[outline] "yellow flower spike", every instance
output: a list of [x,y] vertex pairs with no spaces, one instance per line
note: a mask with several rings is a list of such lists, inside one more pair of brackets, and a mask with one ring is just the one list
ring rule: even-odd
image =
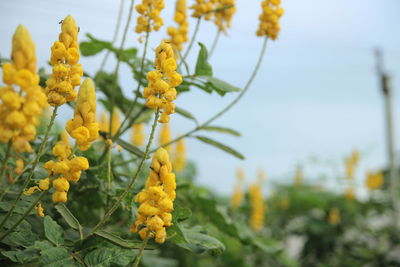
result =
[[99,120],[99,127],[100,131],[104,132],[108,132],[109,130],[109,120],[107,114],[104,112],[102,112],[102,113]]
[[355,199],[355,193],[353,188],[351,187],[350,187],[346,189],[345,194],[345,198],[349,201],[351,201]]
[[[216,4],[215,9],[222,9],[219,11],[215,12],[214,17],[214,22],[220,31],[225,32],[226,32],[226,29],[231,27],[231,21],[233,16],[236,11],[235,2],[235,0],[218,0]],[[224,7],[229,7],[227,6],[231,6],[230,8],[226,8]]]
[[[114,135],[115,135],[121,124],[120,117],[120,111],[118,109],[114,109],[112,115],[112,119],[111,134]],[[109,130],[110,129],[107,129],[107,133]]]
[[167,30],[168,35],[170,36],[169,41],[173,46],[175,50],[176,49],[180,51],[183,49],[183,44],[188,41],[188,37],[189,25],[187,17],[187,5],[186,0],[177,0],[175,6],[175,11],[174,20],[177,24],[177,28],[171,27],[170,26]]
[[143,190],[135,196],[135,202],[140,203],[138,210],[136,221],[131,226],[131,232],[138,232],[140,237],[144,239],[149,232],[149,229],[153,234],[148,235],[151,238],[155,237],[155,242],[160,243],[165,242],[166,236],[166,227],[172,225],[172,218],[173,202],[176,196],[175,190],[176,186],[175,176],[171,171],[171,165],[168,153],[165,149],[159,148],[154,154],[152,160],[152,169],[147,179],[147,181]]
[[[159,146],[161,146],[171,141],[171,134],[170,127],[168,123],[166,123],[162,125],[159,136]],[[170,152],[171,148],[171,146],[167,146],[163,148],[169,152]]]
[[74,87],[80,84],[80,82],[83,72],[81,65],[78,62],[80,57],[78,43],[78,28],[74,19],[69,15],[62,21],[61,28],[61,32],[59,35],[59,40],[54,43],[51,49],[51,57],[50,62],[53,67],[53,72],[50,78],[46,82],[47,85],[46,92],[48,99],[48,103],[53,106],[58,106],[75,99],[76,93]]
[[173,162],[173,166],[174,170],[178,171],[178,172],[184,169],[186,165],[186,147],[184,139],[180,139],[176,144],[175,155]]
[[28,70],[31,75],[32,75],[33,79],[36,74],[36,61],[35,46],[32,40],[31,36],[29,32],[23,25],[19,25],[16,30],[13,36],[12,56],[12,60],[16,70],[19,71],[24,70]]
[[77,99],[77,103],[74,112],[74,118],[68,121],[66,125],[66,129],[69,134],[75,139],[81,151],[85,151],[91,146],[92,142],[96,140],[99,136],[99,124],[95,121],[96,115],[96,97],[95,88],[93,82],[90,78],[87,78],[82,84],[79,90]]
[[340,216],[340,212],[338,208],[334,207],[335,208],[331,208],[330,212],[329,210],[328,220],[330,224],[335,225],[339,224],[341,220]]
[[235,186],[231,201],[231,207],[234,209],[238,208],[241,204],[243,200],[242,184],[243,184],[245,177],[244,171],[242,168],[238,168],[237,173],[237,182]]
[[298,166],[296,169],[294,180],[295,180],[295,185],[301,185],[303,182],[303,170],[301,166]]
[[151,32],[152,30],[157,31],[164,25],[163,20],[160,16],[161,11],[164,9],[164,0],[142,0],[141,4],[136,5],[136,10],[139,14],[137,20],[137,24],[135,30],[138,33],[147,32]]
[[42,206],[40,202],[38,202],[35,206],[35,210],[38,216],[43,217],[45,216],[43,207]]
[[265,206],[261,188],[260,178],[259,181],[251,186],[249,192],[250,195],[251,209],[250,224],[253,230],[257,232],[261,231],[263,227],[265,214]]
[[276,40],[280,31],[279,19],[283,15],[284,11],[282,7],[280,7],[280,1],[263,0],[261,3],[262,13],[259,17],[260,22],[258,29],[256,33],[257,36],[266,36],[272,40]]
[[216,1],[214,0],[196,0],[195,4],[193,4],[190,8],[193,10],[192,17],[197,18],[204,17],[205,20],[210,20],[212,16],[213,15],[211,11],[215,9],[215,5]]
[[374,173],[368,172],[366,176],[366,181],[365,181],[367,188],[371,191],[377,190],[377,189],[381,188],[384,182],[384,176],[382,172],[378,172]]
[[158,109],[162,112],[159,121],[161,123],[169,123],[169,115],[175,112],[175,105],[172,101],[176,99],[176,88],[182,81],[182,76],[176,72],[176,63],[172,45],[164,41],[156,48],[156,56],[155,63],[156,71],[150,71],[146,76],[149,85],[144,90],[144,95],[146,99],[146,106],[153,109]]
[[144,124],[140,123],[138,124],[134,124],[132,127],[132,132],[131,137],[132,143],[139,147],[143,145],[145,139]]

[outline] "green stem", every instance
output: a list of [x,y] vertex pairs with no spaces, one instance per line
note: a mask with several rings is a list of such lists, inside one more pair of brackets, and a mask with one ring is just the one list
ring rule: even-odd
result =
[[144,163],[148,156],[150,149],[151,144],[154,138],[155,130],[156,128],[159,115],[159,109],[157,109],[152,127],[152,128],[148,142],[145,150],[144,155],[141,160],[134,175],[131,179],[130,182],[127,187],[124,191],[118,198],[117,200],[112,207],[108,210],[104,216],[100,221],[91,231],[86,237],[87,238],[94,234],[109,218],[115,211],[119,206],[122,201],[128,193],[132,188],[137,178],[143,167]]
[[213,41],[212,45],[208,54],[208,59],[210,59],[213,54],[213,51],[214,53],[216,47],[219,40],[219,38],[221,34],[221,30],[218,30],[218,31]]
[[179,53],[179,58],[182,59],[182,63],[184,64],[187,74],[187,76],[190,76],[190,70],[187,62],[185,62],[187,61],[183,59],[181,51],[180,52],[177,48],[178,55]]
[[[139,110],[139,112],[132,118],[131,122],[132,124],[139,118],[141,114],[144,114],[142,113],[148,109],[145,105]],[[125,133],[131,126],[132,125],[127,125],[123,128],[125,129],[120,130],[118,136],[116,136],[116,138]],[[122,127],[122,124],[121,125]]]
[[108,210],[110,198],[110,194],[112,179],[111,165],[112,155],[112,149],[109,149],[108,155],[108,159],[107,168],[108,168],[107,173],[107,194],[106,207]]
[[1,241],[12,232],[13,232],[16,227],[25,219],[36,205],[44,196],[46,192],[47,191],[42,191],[38,197],[25,212],[19,220],[11,227],[0,237],[0,241]]
[[[118,34],[121,22],[122,16],[123,7],[124,3],[124,0],[120,0],[119,12],[118,13],[117,21],[113,37],[112,42],[113,45],[116,41]],[[107,60],[110,54],[110,50],[109,49],[106,53],[105,57],[104,57],[102,62],[100,66],[99,72],[103,70]]]
[[12,140],[9,140],[9,142],[7,144],[5,155],[3,160],[2,165],[0,172],[0,185],[2,188],[3,184],[3,175],[5,171],[8,159],[9,159],[10,155],[11,148],[12,144]]
[[[212,117],[205,122],[199,125],[190,131],[185,134],[181,135],[169,142],[162,145],[161,147],[165,147],[182,139],[189,136],[194,133],[202,129],[221,116],[235,105],[243,96],[248,90],[250,87],[260,67],[266,50],[268,37],[265,37],[259,57],[255,67],[249,79],[244,88],[236,98],[222,110]],[[155,152],[158,148],[151,150],[150,153],[151,153]]]
[[9,210],[0,224],[0,229],[2,228],[9,217],[10,217],[16,206],[16,205],[24,191],[31,181],[34,174],[34,171],[42,155],[43,151],[48,139],[50,131],[54,123],[56,115],[57,115],[58,106],[55,106],[54,110],[52,115],[43,140],[41,143],[35,159],[32,165],[32,168],[28,176],[20,190],[15,201],[14,201],[13,205],[10,210]]
[[137,103],[140,93],[140,89],[142,85],[142,77],[144,68],[144,64],[147,52],[149,37],[150,33],[148,29],[146,32],[144,48],[141,61],[140,70],[138,80],[138,84],[136,90],[134,91],[135,97],[132,103],[129,107],[128,110],[125,115],[124,119],[121,124],[119,128],[114,136],[118,138],[121,134],[121,130],[123,126],[126,122],[130,116],[134,108]]
[[29,167],[29,165],[33,163],[33,160],[31,161],[27,164],[26,165],[20,174],[16,176],[15,180],[14,178],[14,182],[13,184],[9,184],[5,189],[4,191],[0,196],[0,202],[4,197],[10,190],[12,186],[18,182],[20,178],[25,172]]
[[193,35],[186,51],[178,66],[180,67],[185,60],[186,60],[194,43],[200,27],[201,18],[202,17],[198,18]]
[[142,245],[137,256],[133,265],[133,267],[138,267],[140,263],[141,259],[143,255],[144,249],[146,246],[149,239],[149,236],[148,233],[143,241]]
[[[127,23],[126,23],[121,43],[118,51],[119,55],[123,49],[126,39],[127,34],[132,16],[134,4],[135,0],[131,0],[131,3],[128,16]],[[112,128],[113,116],[112,116],[114,108],[115,102],[115,90],[112,90],[111,99],[110,118],[109,123],[110,123],[109,128],[109,132],[112,136]],[[117,80],[119,71],[120,63],[121,61],[119,56],[118,55],[113,80],[113,87],[117,87]]]

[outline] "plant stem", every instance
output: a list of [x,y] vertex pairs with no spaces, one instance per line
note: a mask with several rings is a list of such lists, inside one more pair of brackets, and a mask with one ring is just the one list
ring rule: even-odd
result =
[[112,178],[111,166],[112,154],[112,149],[109,149],[108,153],[108,157],[107,168],[108,168],[107,173],[107,194],[106,207],[108,210],[110,198],[110,194]]
[[[132,118],[131,123],[133,123],[139,118],[142,113],[148,109],[145,105],[144,105],[134,117]],[[118,136],[114,137],[117,138],[121,135],[125,133],[131,126],[132,125],[126,125],[121,131],[120,129]],[[121,125],[122,127],[122,124]]]
[[0,237],[0,241],[1,241],[12,232],[13,232],[16,227],[25,219],[36,205],[44,196],[46,192],[47,191],[42,191],[38,197],[25,212],[19,220],[11,227]]
[[10,157],[10,153],[12,144],[12,140],[9,140],[7,144],[5,155],[3,160],[2,165],[0,172],[0,187],[4,186],[3,185],[3,175],[5,171],[8,159]]
[[43,151],[48,139],[50,131],[54,123],[56,115],[57,115],[58,106],[55,106],[54,110],[52,115],[43,140],[40,145],[35,159],[32,165],[32,168],[28,176],[20,190],[15,201],[14,201],[13,205],[10,210],[9,210],[0,224],[0,229],[2,228],[9,217],[10,217],[16,206],[16,205],[25,189],[29,184],[34,174],[34,171],[42,155]]
[[[199,125],[190,131],[185,134],[179,136],[171,141],[166,143],[159,147],[164,147],[165,147],[182,139],[189,136],[194,133],[202,129],[221,116],[235,105],[243,96],[248,90],[250,87],[260,67],[266,50],[268,37],[265,37],[259,57],[255,67],[251,75],[244,88],[236,98],[222,110],[212,117],[205,122]],[[149,152],[151,153],[155,152],[158,148],[158,147]]]
[[9,191],[12,186],[18,182],[20,178],[25,172],[29,167],[29,165],[33,163],[33,160],[31,161],[27,164],[26,165],[20,174],[16,176],[15,180],[14,178],[14,183],[12,184],[10,184],[6,187],[4,191],[0,196],[0,202]]
[[141,259],[143,255],[144,249],[146,246],[149,239],[149,236],[148,233],[143,241],[142,245],[137,256],[133,265],[133,267],[138,267],[140,263]]
[[[127,21],[122,38],[122,40],[119,49],[119,55],[122,50],[124,46],[126,39],[127,34],[132,16],[134,4],[135,0],[131,0],[131,4],[130,7]],[[111,99],[110,118],[109,123],[110,123],[109,128],[109,132],[112,136],[112,128],[113,116],[112,116],[114,108],[115,102],[115,90],[112,90]],[[118,55],[116,66],[114,72],[113,83],[113,87],[116,87],[117,85],[118,74],[120,65],[120,58]]]
[[[113,45],[116,41],[118,34],[121,22],[122,16],[123,7],[124,3],[124,0],[120,0],[119,12],[118,13],[117,21],[113,37],[112,42]],[[109,49],[106,53],[105,57],[103,59],[102,63],[101,63],[99,71],[101,71],[103,70],[107,60],[110,54],[110,53]]]
[[189,54],[192,47],[194,43],[200,27],[201,18],[202,17],[198,18],[193,35],[186,51],[178,66],[180,67],[182,64],[186,59]]
[[113,214],[127,194],[132,188],[136,180],[136,179],[141,171],[145,161],[149,153],[151,144],[154,138],[155,130],[156,128],[159,115],[159,109],[157,109],[152,127],[152,128],[148,142],[145,150],[144,155],[139,164],[135,173],[132,177],[127,187],[124,191],[118,198],[117,200],[112,207],[108,210],[104,216],[100,221],[91,231],[85,238],[87,238],[94,234],[96,230],[98,230],[112,214]]
[[219,38],[221,34],[221,30],[218,30],[218,31],[213,41],[212,45],[208,54],[208,59],[210,59],[213,54],[213,51],[214,53],[216,47],[219,40]]
[[124,125],[130,116],[134,108],[137,103],[140,93],[140,89],[142,85],[142,77],[144,68],[144,64],[147,52],[149,38],[150,32],[148,31],[150,30],[146,31],[145,41],[144,48],[141,61],[140,70],[138,80],[138,84],[136,90],[134,91],[135,97],[132,103],[129,107],[127,113],[126,111],[125,117],[115,135],[113,136],[118,137],[121,135],[121,130]]

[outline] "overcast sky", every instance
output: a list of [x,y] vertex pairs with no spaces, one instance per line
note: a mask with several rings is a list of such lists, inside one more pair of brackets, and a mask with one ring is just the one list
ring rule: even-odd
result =
[[[238,105],[213,124],[238,129],[242,134],[241,139],[212,133],[212,137],[237,149],[247,157],[242,161],[197,141],[188,139],[189,158],[197,163],[199,172],[198,181],[224,194],[232,191],[237,166],[244,167],[249,181],[254,180],[257,169],[262,166],[266,171],[269,180],[281,183],[291,182],[296,164],[305,164],[306,180],[328,186],[338,191],[342,191],[343,183],[327,177],[343,173],[342,159],[356,147],[362,152],[362,161],[357,176],[361,195],[366,168],[376,169],[384,166],[386,158],[382,99],[374,67],[373,47],[380,46],[384,52],[386,69],[392,76],[392,85],[395,90],[394,97],[396,125],[396,137],[400,137],[400,107],[398,91],[400,87],[400,39],[399,35],[400,15],[400,3],[396,0],[373,1],[369,0],[305,0],[301,1],[287,0],[282,2],[286,12],[281,21],[282,30],[278,40],[270,44],[260,71],[249,92]],[[5,0],[0,3],[0,54],[8,56],[10,52],[12,35],[18,24],[23,24],[29,29],[36,44],[39,66],[46,66],[52,44],[57,37],[59,30],[58,22],[68,14],[73,15],[80,27],[82,41],[86,32],[100,39],[111,40],[119,7],[119,1]],[[216,76],[240,87],[244,86],[256,62],[262,42],[255,34],[261,1],[237,0],[238,10],[233,19],[232,28],[220,41],[211,61]],[[191,111],[202,122],[224,107],[234,96],[221,97],[195,90],[189,94],[183,95],[176,100],[177,105]],[[216,32],[215,26],[209,21],[201,24],[198,39],[209,47]],[[173,114],[172,123],[174,134],[183,133],[193,128],[192,122]],[[129,97],[134,84],[128,68],[121,68],[123,89]],[[81,62],[85,70],[93,74],[102,58],[103,54],[99,57],[83,58]],[[162,15],[167,25],[172,25],[174,0],[166,0],[166,8]],[[128,35],[126,47],[132,46],[141,47],[133,30],[136,19],[136,13]],[[153,50],[165,36],[166,27],[151,35],[150,46]],[[65,107],[63,114],[65,121],[71,115],[72,111]],[[125,1],[123,24],[125,24],[129,1]],[[192,51],[189,60],[194,62],[197,52],[197,48]],[[108,68],[112,69],[116,61],[110,60]],[[195,22],[191,19],[191,31]],[[154,57],[150,49],[149,57]]]

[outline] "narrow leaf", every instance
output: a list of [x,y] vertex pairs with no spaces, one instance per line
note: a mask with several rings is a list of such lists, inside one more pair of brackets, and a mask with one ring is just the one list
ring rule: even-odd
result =
[[212,131],[217,132],[230,134],[234,136],[240,137],[242,135],[239,132],[233,129],[219,126],[207,126],[202,128],[202,129],[208,131]]
[[79,231],[81,234],[82,230],[82,227],[79,222],[74,216],[71,212],[64,204],[60,203],[55,206],[56,209],[61,215],[71,228],[72,228]]
[[207,137],[201,136],[195,136],[197,139],[207,144],[211,145],[220,149],[226,152],[231,154],[236,157],[243,160],[245,158],[241,153],[226,145],[214,140]]
[[208,62],[208,53],[206,48],[205,45],[199,42],[200,49],[197,60],[195,68],[195,74],[197,75],[212,76],[212,74],[213,74],[211,65]]
[[200,76],[198,77],[210,83],[214,88],[223,92],[236,92],[241,91],[241,89],[226,82],[215,77],[207,76]]
[[[95,234],[109,241],[114,244],[124,248],[134,249],[138,249],[142,247],[143,242],[138,240],[126,240],[116,235],[102,230],[99,230],[95,232]],[[147,244],[146,249],[154,249],[155,247]]]
[[134,154],[140,158],[144,157],[144,152],[140,150],[140,149],[133,145],[119,138],[116,138],[115,141],[123,148],[133,154]]
[[188,111],[178,107],[175,108],[176,113],[177,113],[183,116],[196,122],[197,125],[197,121],[195,117]]

